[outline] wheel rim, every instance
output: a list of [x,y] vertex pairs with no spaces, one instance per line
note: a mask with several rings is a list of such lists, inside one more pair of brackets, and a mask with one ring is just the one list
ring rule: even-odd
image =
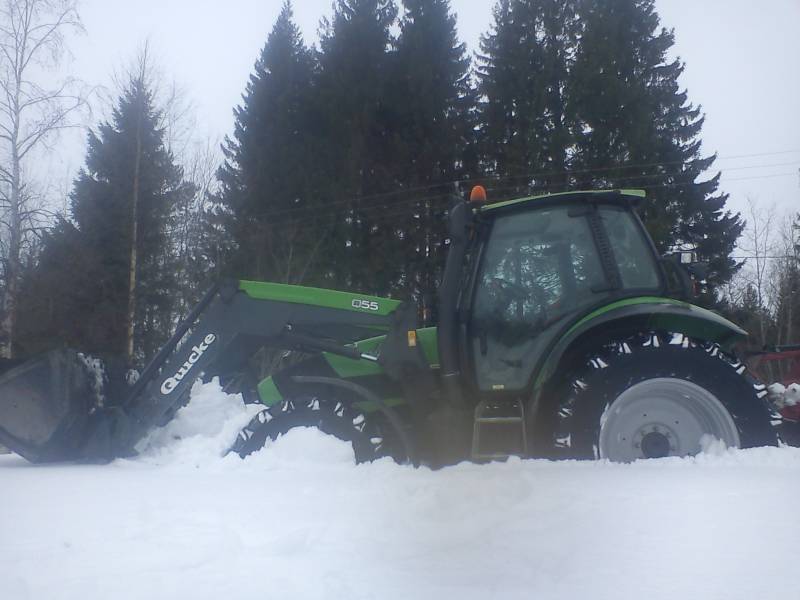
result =
[[739,434],[732,417],[718,398],[706,389],[686,380],[671,378],[657,378],[638,383],[625,391],[608,407],[602,417],[598,449],[600,457],[619,462],[630,462],[636,459],[694,455],[701,451],[705,439],[717,438],[730,447],[740,447]]

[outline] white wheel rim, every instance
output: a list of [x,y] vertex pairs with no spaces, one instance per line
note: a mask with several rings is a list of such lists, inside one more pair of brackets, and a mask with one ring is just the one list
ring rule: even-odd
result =
[[599,456],[616,462],[630,462],[637,459],[667,456],[682,456],[695,455],[702,450],[704,439],[716,438],[729,447],[741,446],[738,431],[731,415],[719,399],[706,389],[689,381],[675,378],[656,378],[641,382],[627,389],[614,400],[602,415],[598,450]]

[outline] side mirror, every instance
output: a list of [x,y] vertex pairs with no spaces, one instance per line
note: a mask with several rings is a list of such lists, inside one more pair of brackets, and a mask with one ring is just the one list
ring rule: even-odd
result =
[[693,286],[692,280],[687,270],[679,261],[679,257],[674,254],[663,256],[661,262],[666,278],[667,290],[667,294],[678,299],[687,300],[691,297]]
[[708,272],[708,263],[704,262],[696,262],[686,266],[686,269],[693,279],[702,282],[707,278]]
[[684,298],[690,298],[698,295],[699,284],[706,279],[708,272],[708,264],[704,262],[698,262],[696,251],[680,251],[667,254],[663,257],[662,262],[667,272],[668,288],[669,292]]

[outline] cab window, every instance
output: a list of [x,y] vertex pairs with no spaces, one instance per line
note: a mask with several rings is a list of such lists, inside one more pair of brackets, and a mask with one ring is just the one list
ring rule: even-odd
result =
[[626,290],[652,290],[660,288],[659,273],[651,247],[643,232],[633,216],[628,210],[611,206],[600,208],[599,213],[608,236],[621,279],[622,287]]

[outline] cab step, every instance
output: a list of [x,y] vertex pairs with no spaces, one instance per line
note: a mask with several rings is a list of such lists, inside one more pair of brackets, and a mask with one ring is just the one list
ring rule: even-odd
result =
[[526,456],[528,451],[524,409],[521,400],[509,401],[480,401],[475,410],[471,456],[474,461],[486,461],[504,459],[510,456]]

